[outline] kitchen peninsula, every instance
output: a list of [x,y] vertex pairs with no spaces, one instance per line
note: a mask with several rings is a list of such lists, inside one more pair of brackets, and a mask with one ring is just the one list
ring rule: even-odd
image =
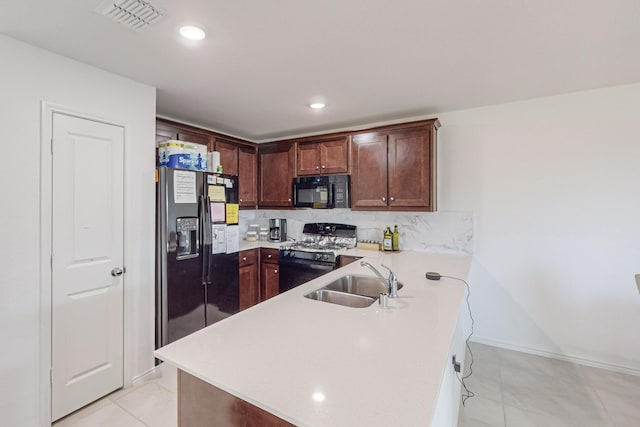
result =
[[179,368],[178,389],[179,425],[233,425],[378,426],[456,425],[460,392],[451,361],[452,356],[464,364],[463,318],[466,314],[463,299],[465,290],[462,282],[447,278],[432,282],[425,278],[425,271],[436,271],[444,275],[466,279],[470,268],[471,256],[413,252],[387,253],[349,249],[342,253],[359,256],[379,268],[381,263],[390,267],[404,285],[397,299],[389,299],[388,308],[380,308],[377,302],[366,308],[354,308],[308,299],[304,295],[346,274],[373,275],[369,270],[354,262],[157,350],[156,357]]

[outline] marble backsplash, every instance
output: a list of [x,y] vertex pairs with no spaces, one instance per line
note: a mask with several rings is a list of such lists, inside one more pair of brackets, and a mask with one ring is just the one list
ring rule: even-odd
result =
[[400,250],[409,250],[430,252],[473,254],[473,212],[451,212],[443,211],[430,213],[412,212],[372,212],[352,211],[348,209],[319,210],[303,209],[300,210],[241,210],[239,220],[241,236],[244,236],[249,224],[258,224],[264,227],[268,227],[268,219],[273,218],[287,218],[287,236],[298,240],[302,233],[303,224],[310,222],[332,222],[356,225],[358,229],[358,240],[382,240],[383,229],[387,225],[398,225],[400,233]]

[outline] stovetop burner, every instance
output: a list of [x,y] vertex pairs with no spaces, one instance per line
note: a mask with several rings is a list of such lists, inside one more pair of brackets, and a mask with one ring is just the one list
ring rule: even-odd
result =
[[289,243],[280,247],[281,256],[292,258],[301,258],[311,260],[334,261],[338,251],[342,249],[355,247],[357,242],[356,226],[342,224],[324,223],[310,223],[304,225],[303,232],[303,239],[297,242]]

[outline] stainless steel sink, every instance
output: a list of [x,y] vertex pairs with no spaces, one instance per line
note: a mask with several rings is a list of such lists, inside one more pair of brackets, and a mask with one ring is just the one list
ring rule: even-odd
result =
[[[378,278],[369,276],[349,275],[345,275],[324,286],[305,295],[306,298],[356,308],[363,308],[369,306],[379,298],[380,293],[387,293],[388,289]],[[402,289],[402,284],[398,283],[398,289]]]
[[[380,293],[387,293],[388,291],[387,287],[376,277],[355,275],[345,275],[335,280],[324,287],[326,289],[375,298],[378,298]],[[398,290],[404,286],[400,283],[398,283]]]
[[321,288],[305,295],[306,298],[356,308],[362,308],[370,306],[377,299],[371,297],[340,292]]

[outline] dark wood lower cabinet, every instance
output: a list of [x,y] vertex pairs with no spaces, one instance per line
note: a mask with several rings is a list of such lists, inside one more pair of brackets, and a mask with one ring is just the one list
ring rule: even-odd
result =
[[294,425],[274,415],[181,370],[178,370],[178,427],[208,427],[212,426],[221,427],[286,427]]
[[260,302],[259,277],[259,266],[258,262],[259,256],[258,249],[252,249],[239,252],[239,307],[241,311],[252,306]]
[[277,295],[279,292],[279,253],[277,249],[261,248],[260,253],[261,274],[260,275],[260,299],[263,301]]

